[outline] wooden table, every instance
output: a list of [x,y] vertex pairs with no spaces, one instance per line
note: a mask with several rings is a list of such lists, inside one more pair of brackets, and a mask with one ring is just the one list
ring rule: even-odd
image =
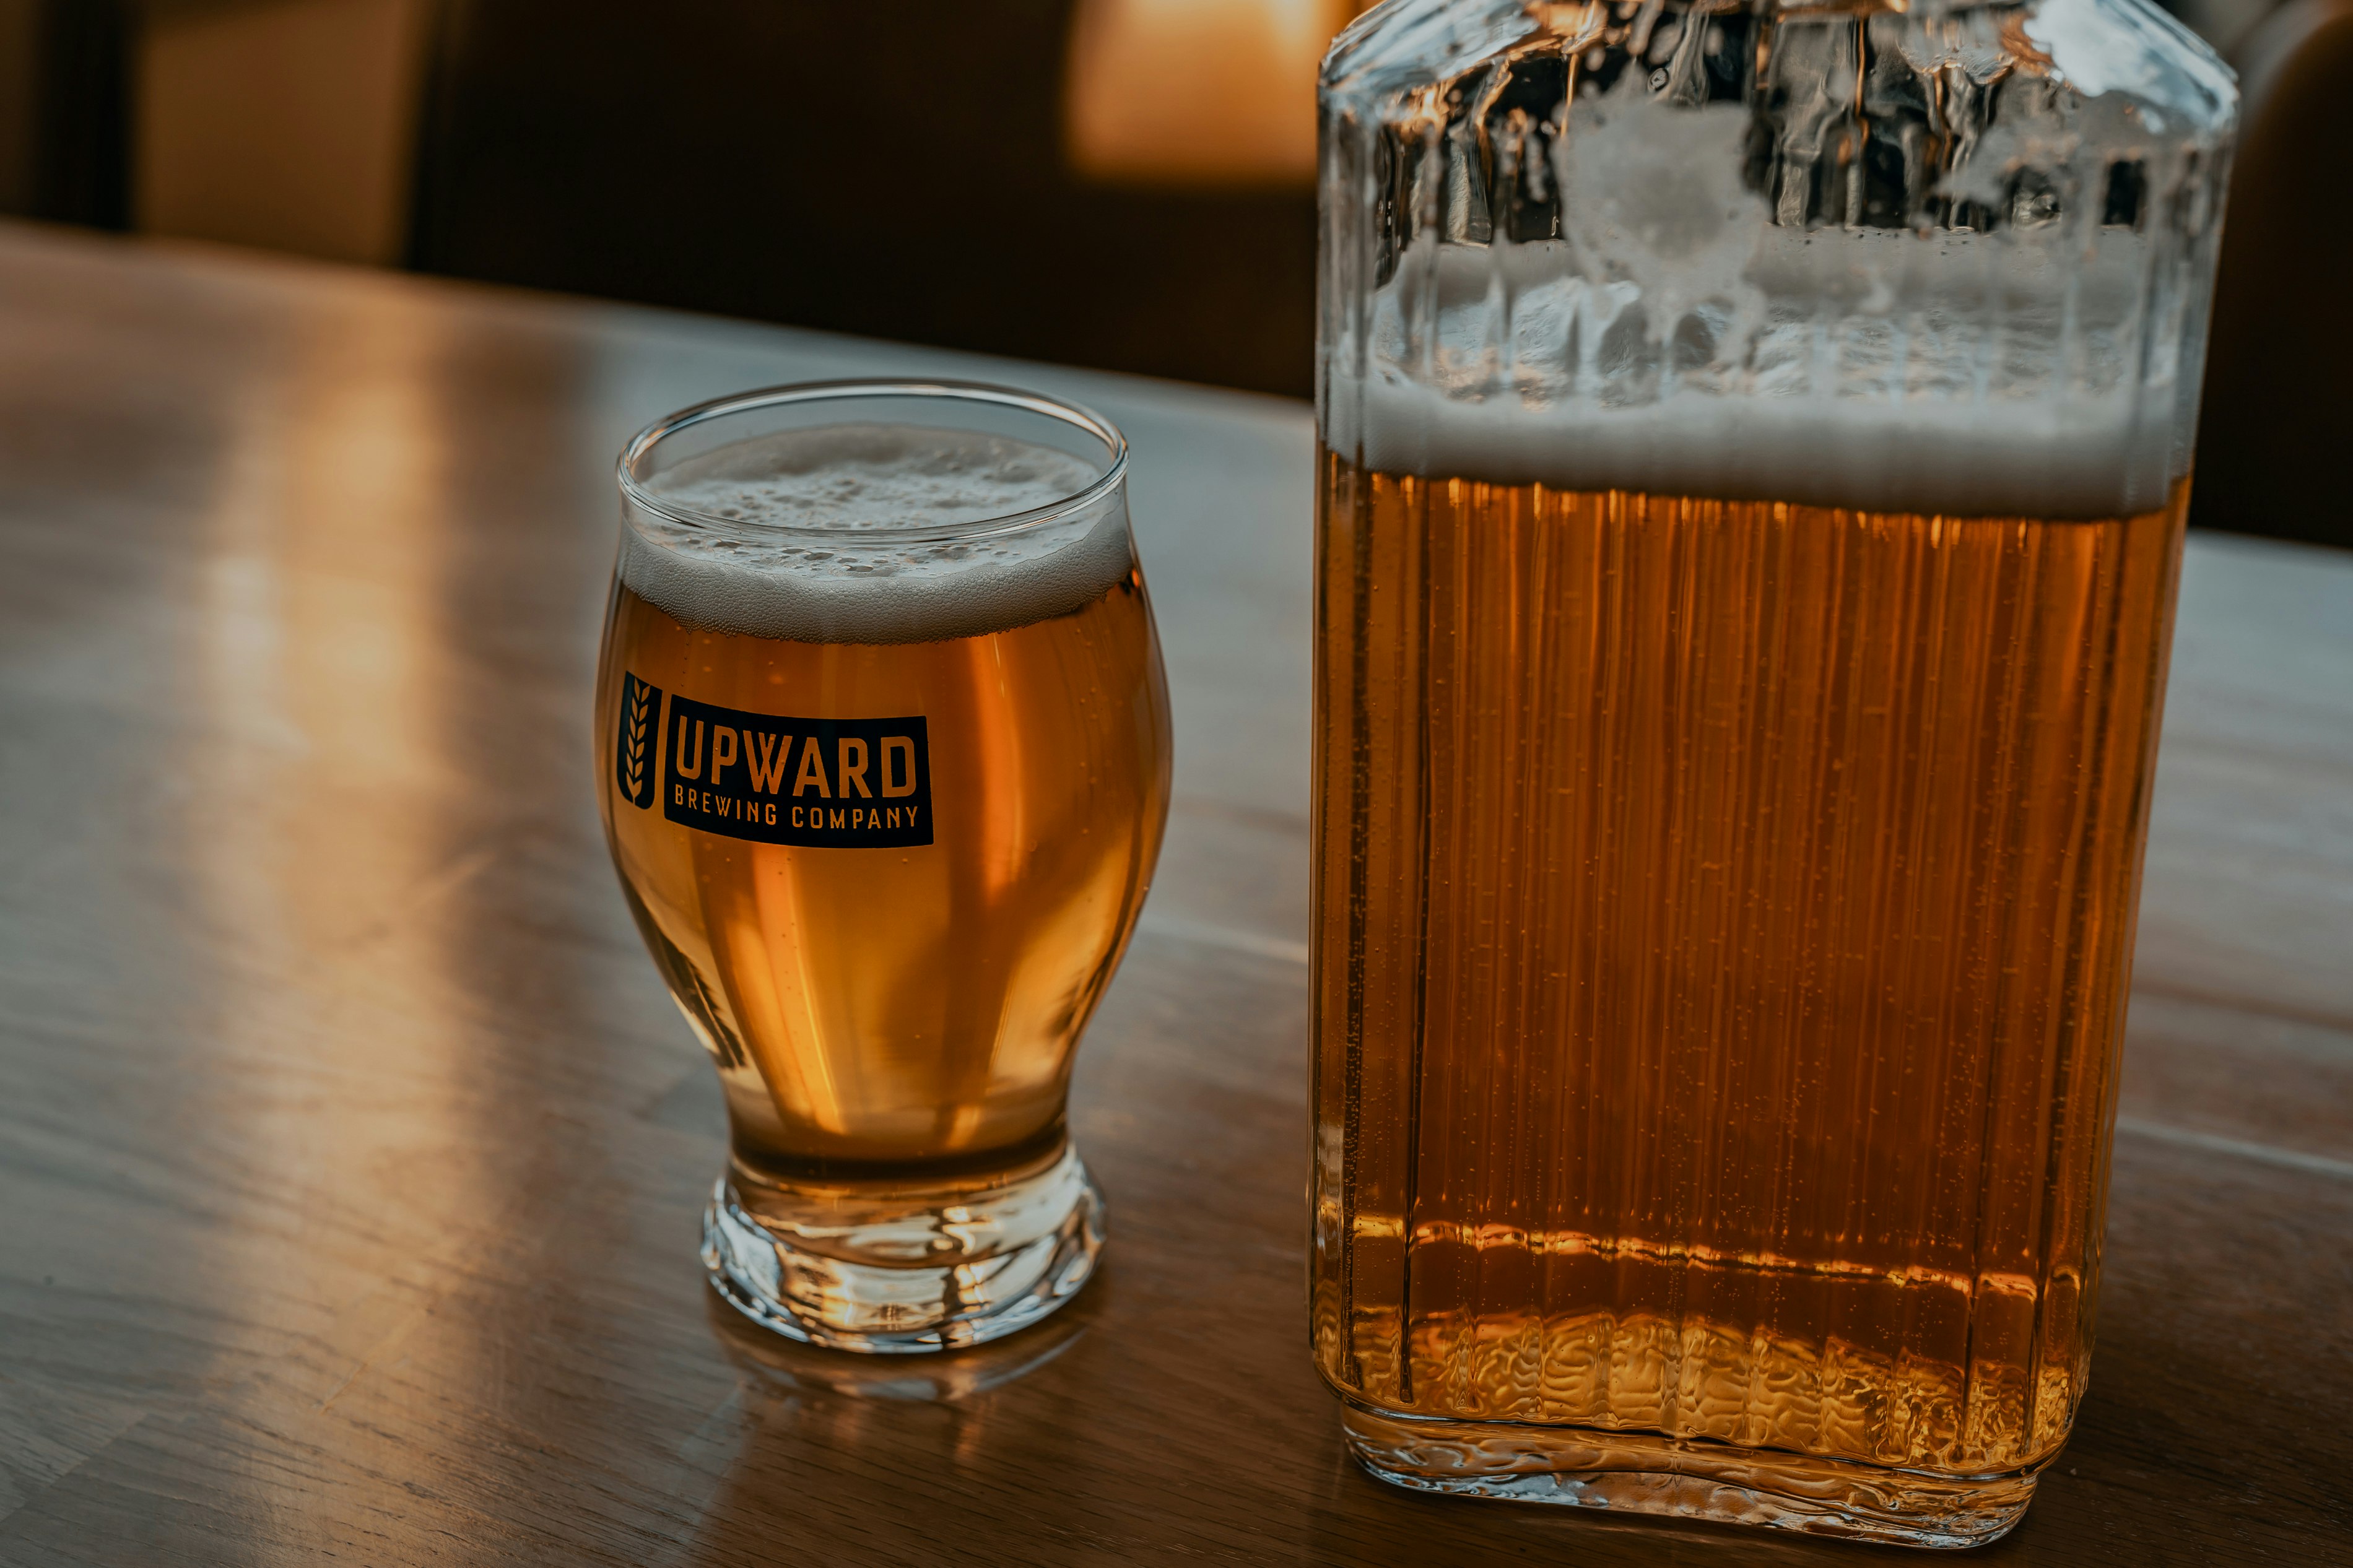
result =
[[[1303,1294],[1310,413],[1291,403],[380,275],[11,228],[0,235],[0,1562],[10,1565],[303,1563],[1857,1563],[1873,1548],[1403,1494],[1355,1470],[1307,1356]],[[723,1147],[717,1089],[625,916],[591,806],[587,689],[616,525],[610,457],[641,421],[704,395],[768,382],[903,370],[1004,377],[1096,403],[1133,436],[1138,531],[1166,637],[1179,738],[1176,816],[1145,929],[1082,1054],[1074,1122],[1114,1207],[1107,1270],[1051,1325],[968,1355],[875,1362],[769,1345],[712,1304],[694,1256],[697,1214]],[[2204,539],[2191,546],[2150,858],[2094,1382],[2077,1432],[2021,1530],[1979,1561],[2071,1564],[2353,1563],[2353,560],[2306,548]]]

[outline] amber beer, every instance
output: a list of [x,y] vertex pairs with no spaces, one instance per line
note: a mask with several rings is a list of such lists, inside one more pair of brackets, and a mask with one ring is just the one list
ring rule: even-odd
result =
[[[1375,1468],[1510,1494],[1516,1474],[1627,1471],[1738,1478],[1737,1457],[1704,1440],[1904,1469],[1902,1508],[1935,1514],[1938,1477],[2026,1476],[2063,1441],[2084,1383],[2123,1005],[2186,494],[2145,515],[2088,520],[1879,512],[1373,473],[1327,454],[1322,476],[1316,741],[1314,1334],[1319,1367],[1346,1400],[1351,1439]],[[1448,1419],[1541,1424],[1511,1443]]]
[[[933,428],[933,405],[906,391],[923,424],[881,425],[853,409],[834,424],[755,435],[624,485],[628,505],[598,685],[598,777],[608,840],[629,905],[676,1000],[717,1064],[727,1107],[732,1155],[706,1222],[706,1260],[723,1296],[781,1331],[849,1348],[906,1350],[984,1340],[1049,1310],[1082,1279],[1101,1232],[1096,1199],[1066,1135],[1064,1110],[1074,1050],[1134,929],[1159,847],[1168,798],[1170,717],[1154,626],[1114,472],[996,432]],[[773,419],[859,393],[787,388]],[[998,527],[992,517],[1037,510],[1078,491],[1064,513]]]
[[[600,765],[617,860],[637,916],[722,1072],[738,1160],[754,1169],[829,1172],[1000,1154],[1058,1132],[1074,1046],[1134,922],[1155,854],[1166,794],[1166,708],[1140,579],[1131,574],[1077,609],[1029,625],[947,640],[882,645],[808,643],[732,634],[682,622],[623,584],[614,597],[604,736],[618,738],[624,680],[661,692],[666,721],[645,701],[646,770],[659,776],[654,807],[632,808],[622,768]],[[818,823],[834,839],[819,846],[734,837],[680,819],[689,796],[765,828]],[[1142,710],[1118,727],[1101,722],[1100,702]],[[870,736],[827,721],[881,715]],[[702,709],[744,716],[723,725]]]

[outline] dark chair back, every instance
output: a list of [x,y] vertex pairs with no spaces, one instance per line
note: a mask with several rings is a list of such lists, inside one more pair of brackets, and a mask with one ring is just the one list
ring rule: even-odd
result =
[[130,66],[134,20],[132,0],[36,0],[9,41],[28,56],[11,74],[24,84],[23,101],[4,106],[16,120],[9,149],[17,166],[5,170],[6,208],[29,216],[111,229],[126,228],[130,220]]
[[2353,0],[2296,0],[2263,22],[2241,55],[2244,120],[2229,197],[2196,461],[2190,521],[2197,526],[2353,546],[2353,490],[2343,482],[2353,431],[2353,293],[2345,271],[2353,254]]
[[425,115],[412,256],[419,268],[899,339],[1297,394],[1312,388],[1314,218],[1312,192],[1120,191],[1089,184],[1067,172],[1060,150],[1060,91],[1074,0],[449,0]]

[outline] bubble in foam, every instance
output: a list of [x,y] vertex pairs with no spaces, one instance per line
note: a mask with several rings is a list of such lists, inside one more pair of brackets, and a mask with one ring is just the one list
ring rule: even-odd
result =
[[1045,446],[982,433],[884,424],[842,424],[751,438],[694,457],[647,481],[647,490],[681,509],[770,527],[863,532],[924,530],[980,521],[1047,506],[1086,489],[1101,470],[1075,457]]
[[1114,493],[1011,531],[934,534],[1052,505],[1088,489],[1101,468],[1051,447],[999,436],[914,426],[845,423],[756,437],[701,454],[644,481],[643,488],[666,508],[691,515],[689,521],[635,506],[626,508],[620,566],[625,585],[683,622],[712,630],[804,641],[895,643],[979,635],[1067,613],[1101,595],[1133,566],[1123,495]]

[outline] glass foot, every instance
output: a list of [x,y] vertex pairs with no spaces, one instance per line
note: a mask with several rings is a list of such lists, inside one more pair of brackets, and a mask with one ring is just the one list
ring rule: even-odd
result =
[[793,1186],[760,1179],[735,1164],[718,1181],[704,1216],[702,1258],[713,1289],[745,1316],[792,1340],[837,1349],[881,1353],[923,1352],[983,1342],[1009,1334],[1049,1315],[1078,1291],[1092,1273],[1103,1237],[1103,1202],[1074,1150],[1066,1143],[1056,1158],[1009,1175],[928,1185]]
[[1940,1476],[1792,1453],[1679,1440],[1655,1435],[1500,1422],[1465,1422],[1402,1415],[1344,1400],[1343,1426],[1352,1453],[1376,1478],[1419,1490],[1746,1524],[1918,1547],[1968,1547],[1994,1541],[2016,1525],[2031,1498],[2038,1469],[1979,1477]]

